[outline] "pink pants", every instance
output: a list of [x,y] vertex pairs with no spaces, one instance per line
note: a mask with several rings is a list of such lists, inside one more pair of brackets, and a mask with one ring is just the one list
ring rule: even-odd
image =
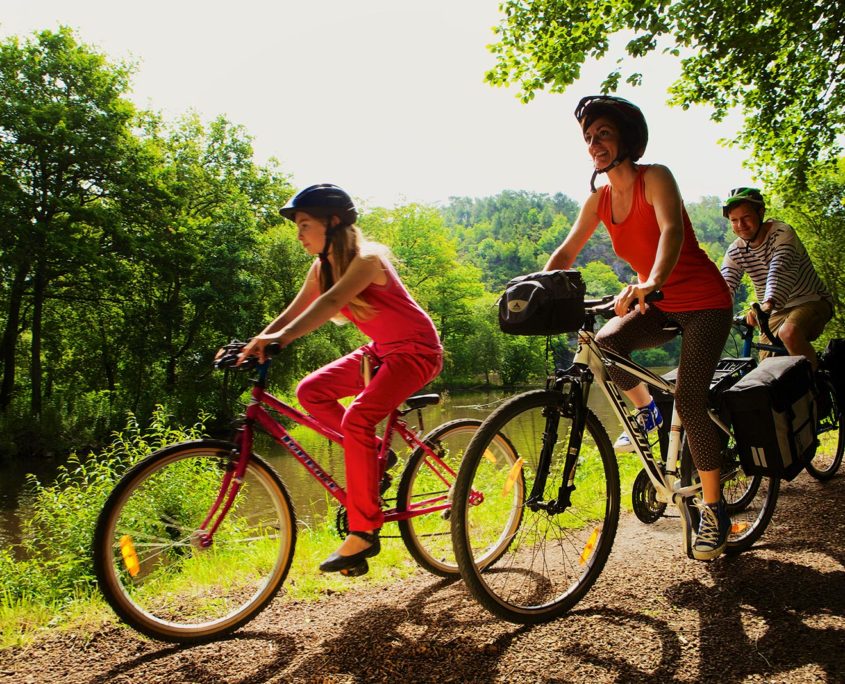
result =
[[[379,478],[377,458],[380,441],[376,435],[376,426],[407,398],[437,376],[442,366],[441,354],[424,355],[407,353],[391,353],[382,359],[380,369],[365,389],[360,371],[361,357],[365,351],[373,353],[369,344],[316,371],[304,378],[297,387],[297,396],[304,409],[321,422],[344,435],[347,506],[350,531],[363,531],[378,529],[383,525],[383,515],[379,502]],[[356,396],[347,409],[337,401],[340,397]]]

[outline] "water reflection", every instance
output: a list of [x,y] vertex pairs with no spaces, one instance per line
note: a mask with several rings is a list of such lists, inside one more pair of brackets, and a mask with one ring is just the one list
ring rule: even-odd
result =
[[[269,461],[279,473],[291,494],[299,520],[308,525],[319,524],[329,515],[332,519],[338,506],[326,491],[294,458],[264,435],[256,435],[255,450]],[[25,483],[26,472],[35,472],[43,484],[52,483],[60,463],[53,461],[46,462],[0,463],[0,549],[20,541],[20,523],[29,513]],[[422,421],[425,434],[444,422],[460,418],[483,419],[513,393],[493,392],[466,392],[444,393],[441,404],[422,408]],[[298,425],[291,431],[294,437],[324,469],[331,473],[338,483],[345,485],[343,454],[340,447]],[[601,391],[597,389],[591,393],[590,405],[605,425],[611,438],[615,439],[620,426],[612,414]],[[394,447],[400,456],[407,456],[408,450],[400,440],[395,439]],[[417,414],[413,413],[406,416],[410,425],[418,426]],[[399,477],[402,466],[401,462],[394,470],[395,479]]]

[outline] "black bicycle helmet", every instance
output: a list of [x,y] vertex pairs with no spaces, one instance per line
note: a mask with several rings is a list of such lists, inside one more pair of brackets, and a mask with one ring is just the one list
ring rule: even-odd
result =
[[729,196],[722,207],[723,217],[727,218],[731,209],[744,202],[752,204],[758,207],[758,211],[765,210],[765,201],[763,196],[759,189],[751,187],[739,187],[731,190]]
[[648,141],[648,127],[644,116],[638,107],[624,98],[610,95],[593,95],[581,98],[575,111],[575,116],[584,132],[597,119],[604,116],[612,119],[619,127],[621,143],[617,156],[607,167],[595,170],[591,179],[591,190],[595,193],[595,179],[598,173],[605,173],[614,168],[627,158],[635,162],[641,158],[645,151]]
[[289,221],[294,221],[296,212],[301,211],[323,218],[334,215],[339,217],[342,225],[350,225],[356,222],[358,216],[356,208],[352,199],[344,190],[335,185],[326,183],[309,186],[295,195],[285,206],[280,209],[280,214]]

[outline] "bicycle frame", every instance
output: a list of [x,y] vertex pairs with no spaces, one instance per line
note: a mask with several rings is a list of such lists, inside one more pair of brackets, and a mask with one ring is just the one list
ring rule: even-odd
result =
[[[222,522],[238,494],[244,473],[252,453],[255,427],[259,427],[296,459],[328,492],[342,506],[346,506],[346,491],[334,479],[290,434],[281,423],[269,413],[274,411],[304,426],[338,444],[343,445],[343,436],[310,416],[303,413],[285,403],[266,391],[266,385],[269,362],[257,365],[258,377],[254,380],[250,400],[245,412],[242,426],[238,428],[235,440],[237,455],[224,475],[219,492],[200,528],[197,540],[200,546],[206,547],[211,545],[214,533]],[[408,427],[402,417],[406,412],[396,407],[388,417],[378,457],[379,464],[384,465],[393,435],[398,434],[412,449],[421,448],[426,454],[425,463],[449,489],[449,484],[443,472],[454,478],[457,474]],[[413,504],[405,512],[392,508],[384,511],[384,522],[403,520],[448,509],[452,506],[447,492]]]
[[635,420],[635,416],[628,409],[623,395],[608,373],[607,367],[615,367],[628,373],[652,387],[674,395],[674,383],[609,350],[599,347],[595,340],[594,325],[594,314],[588,312],[588,320],[579,332],[579,345],[573,361],[572,367],[562,372],[561,378],[580,376],[584,396],[582,404],[587,405],[590,386],[594,383],[601,388],[613,412],[621,422],[632,441],[637,455],[654,486],[659,501],[680,503],[680,498],[690,497],[701,489],[700,484],[680,487],[679,468],[682,428],[677,408],[673,408],[669,433],[669,440],[665,464],[653,453],[646,435],[642,434]]

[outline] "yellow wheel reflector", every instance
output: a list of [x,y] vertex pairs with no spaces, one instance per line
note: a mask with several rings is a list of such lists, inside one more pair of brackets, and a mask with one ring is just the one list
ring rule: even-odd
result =
[[595,547],[600,532],[600,528],[596,527],[588,539],[579,558],[579,564],[584,565],[590,557]]
[[130,575],[134,577],[140,572],[140,564],[132,539],[129,535],[124,535],[119,539],[119,544],[124,563]]
[[495,465],[497,461],[495,456],[491,450],[489,449],[485,449],[484,454],[484,458]]
[[730,529],[731,534],[736,535],[744,533],[748,529],[749,525],[747,522],[739,522],[731,524],[731,531]]
[[511,491],[515,482],[521,477],[524,461],[523,457],[519,457],[510,470],[506,479],[503,489],[503,496],[507,496]]

